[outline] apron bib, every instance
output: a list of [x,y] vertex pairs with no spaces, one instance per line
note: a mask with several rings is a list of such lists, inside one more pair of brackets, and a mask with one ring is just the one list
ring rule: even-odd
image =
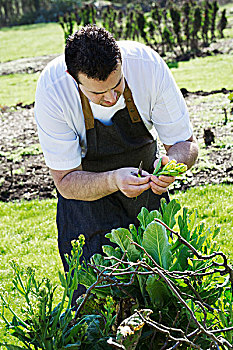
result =
[[[102,245],[114,245],[104,236],[114,228],[128,228],[129,224],[133,224],[138,225],[137,216],[144,205],[149,211],[159,209],[160,201],[163,196],[168,202],[169,200],[167,192],[161,196],[155,194],[149,189],[136,198],[129,198],[119,191],[94,201],[85,201],[65,199],[58,193],[57,221],[59,250],[65,271],[68,271],[68,266],[63,254],[70,254],[71,250],[71,241],[78,238],[81,233],[85,236],[85,244],[83,248],[83,257],[88,260],[94,253],[102,253]],[[112,119],[112,124],[107,126],[102,123],[93,117],[89,102],[85,95],[80,91],[82,106],[85,120],[87,143],[87,152],[85,157],[82,161],[83,171],[99,172],[103,172],[125,167],[134,167],[138,168],[140,161],[143,161],[143,169],[152,174],[154,160],[158,157],[157,142],[152,136],[144,124],[139,115],[130,90],[126,82],[124,94],[126,104],[125,108],[116,112]],[[79,286],[79,291],[78,296],[86,290]]]

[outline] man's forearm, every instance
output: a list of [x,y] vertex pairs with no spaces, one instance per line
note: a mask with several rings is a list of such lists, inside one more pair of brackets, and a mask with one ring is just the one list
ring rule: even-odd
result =
[[177,143],[172,146],[167,150],[167,154],[170,159],[174,159],[178,162],[184,163],[185,164],[190,168],[192,167],[196,160],[198,156],[198,146],[195,140],[191,141],[186,141]]
[[122,168],[112,171],[99,173],[83,171],[79,167],[74,169],[63,171],[50,169],[51,174],[58,190],[64,198],[87,201],[93,201],[102,198],[119,190],[126,196],[130,198],[136,197],[146,190],[150,189],[150,175],[146,171],[142,171],[142,177],[135,176],[138,170],[137,168]]
[[115,184],[114,176],[114,171],[112,171],[101,173],[97,173],[77,170],[67,173],[63,178],[58,181],[54,178],[55,184],[58,190],[62,196],[68,199],[75,199],[87,201],[91,201],[99,199],[112,193],[117,191],[118,189]]

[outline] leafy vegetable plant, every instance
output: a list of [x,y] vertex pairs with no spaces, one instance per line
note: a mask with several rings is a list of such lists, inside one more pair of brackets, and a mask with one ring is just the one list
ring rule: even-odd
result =
[[[60,282],[64,290],[60,303],[54,307],[53,302],[54,293],[56,288],[52,286],[50,281],[46,278],[41,281],[36,280],[34,270],[30,268],[25,272],[14,262],[10,263],[15,273],[13,283],[17,290],[23,297],[26,305],[22,311],[22,315],[17,315],[4,295],[0,295],[2,302],[2,309],[1,316],[5,322],[7,330],[12,335],[21,341],[22,346],[16,346],[4,343],[0,344],[10,350],[31,349],[55,350],[72,349],[90,349],[90,344],[94,342],[93,349],[101,349],[101,343],[107,344],[105,348],[108,349],[107,338],[105,335],[105,317],[109,321],[111,313],[109,309],[112,305],[109,300],[103,306],[106,311],[101,315],[92,314],[88,315],[84,315],[78,319],[74,320],[74,311],[71,307],[71,303],[74,292],[77,288],[81,266],[79,261],[82,254],[82,248],[84,244],[84,236],[80,235],[79,240],[73,242],[73,248],[71,257],[66,256],[67,263],[69,264],[69,271],[66,276],[59,273]],[[12,313],[13,317],[11,323],[5,318],[5,311],[6,307]],[[107,323],[107,332],[109,337],[109,325]]]
[[[196,349],[232,349],[231,341],[233,332],[232,321],[232,311],[226,306],[231,304],[233,280],[232,268],[228,265],[226,256],[217,249],[214,239],[219,232],[219,228],[215,227],[211,230],[202,224],[197,224],[197,211],[190,213],[187,208],[181,208],[177,200],[172,200],[168,205],[165,201],[161,201],[161,212],[142,209],[138,216],[139,226],[130,225],[129,229],[121,228],[113,230],[106,236],[119,247],[104,246],[103,250],[108,257],[105,258],[97,254],[93,256],[89,265],[80,275],[80,280],[88,289],[86,299],[91,292],[100,297],[111,294],[120,308],[123,299],[128,301],[128,316],[123,319],[118,316],[118,328],[116,338],[109,340],[109,344],[116,348],[118,343],[120,349],[174,349],[181,345],[183,350],[189,348]],[[130,315],[136,315],[141,319],[140,333],[126,320],[131,320]],[[145,308],[151,310],[151,316],[143,315]],[[85,303],[85,297],[84,302],[76,311],[77,316]],[[172,230],[176,227],[177,231]],[[133,337],[134,332],[137,336]]]
[[[82,234],[77,242],[73,242],[73,249],[71,257],[66,257],[70,270],[66,276],[59,275],[64,291],[61,301],[54,309],[53,298],[55,290],[47,279],[37,283],[33,272],[30,268],[25,277],[17,265],[13,263],[15,274],[14,285],[25,300],[27,306],[25,312],[19,316],[11,308],[4,295],[2,295],[2,316],[9,332],[23,343],[24,347],[14,347],[8,344],[3,344],[9,349],[85,349],[106,350],[111,348],[132,350],[183,349],[233,349],[233,313],[232,309],[233,271],[226,257],[219,249],[215,241],[219,228],[207,229],[203,223],[197,223],[197,212],[182,208],[176,199],[167,204],[165,200],[161,200],[161,210],[150,211],[143,207],[137,217],[138,225],[131,225],[127,228],[114,229],[106,235],[117,248],[107,245],[103,247],[104,255],[96,254],[86,263],[80,264],[84,239]],[[71,308],[71,300],[79,282],[87,287],[86,293],[78,298],[76,311]],[[14,314],[11,323],[6,319],[4,313],[6,307]]]

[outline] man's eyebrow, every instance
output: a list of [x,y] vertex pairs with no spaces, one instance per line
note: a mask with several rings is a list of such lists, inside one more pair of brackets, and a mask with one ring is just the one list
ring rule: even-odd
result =
[[[123,77],[123,73],[118,83],[111,89],[109,89],[109,90],[113,90],[114,89],[119,85],[120,85],[121,81]],[[95,94],[97,94],[95,95],[106,93],[108,90],[104,91],[105,92],[100,92],[88,91]]]

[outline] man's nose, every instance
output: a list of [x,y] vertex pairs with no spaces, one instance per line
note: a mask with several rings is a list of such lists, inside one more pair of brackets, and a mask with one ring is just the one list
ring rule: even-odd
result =
[[105,101],[107,101],[112,103],[116,101],[117,96],[117,92],[113,90],[109,90],[109,91],[105,93],[104,97]]

